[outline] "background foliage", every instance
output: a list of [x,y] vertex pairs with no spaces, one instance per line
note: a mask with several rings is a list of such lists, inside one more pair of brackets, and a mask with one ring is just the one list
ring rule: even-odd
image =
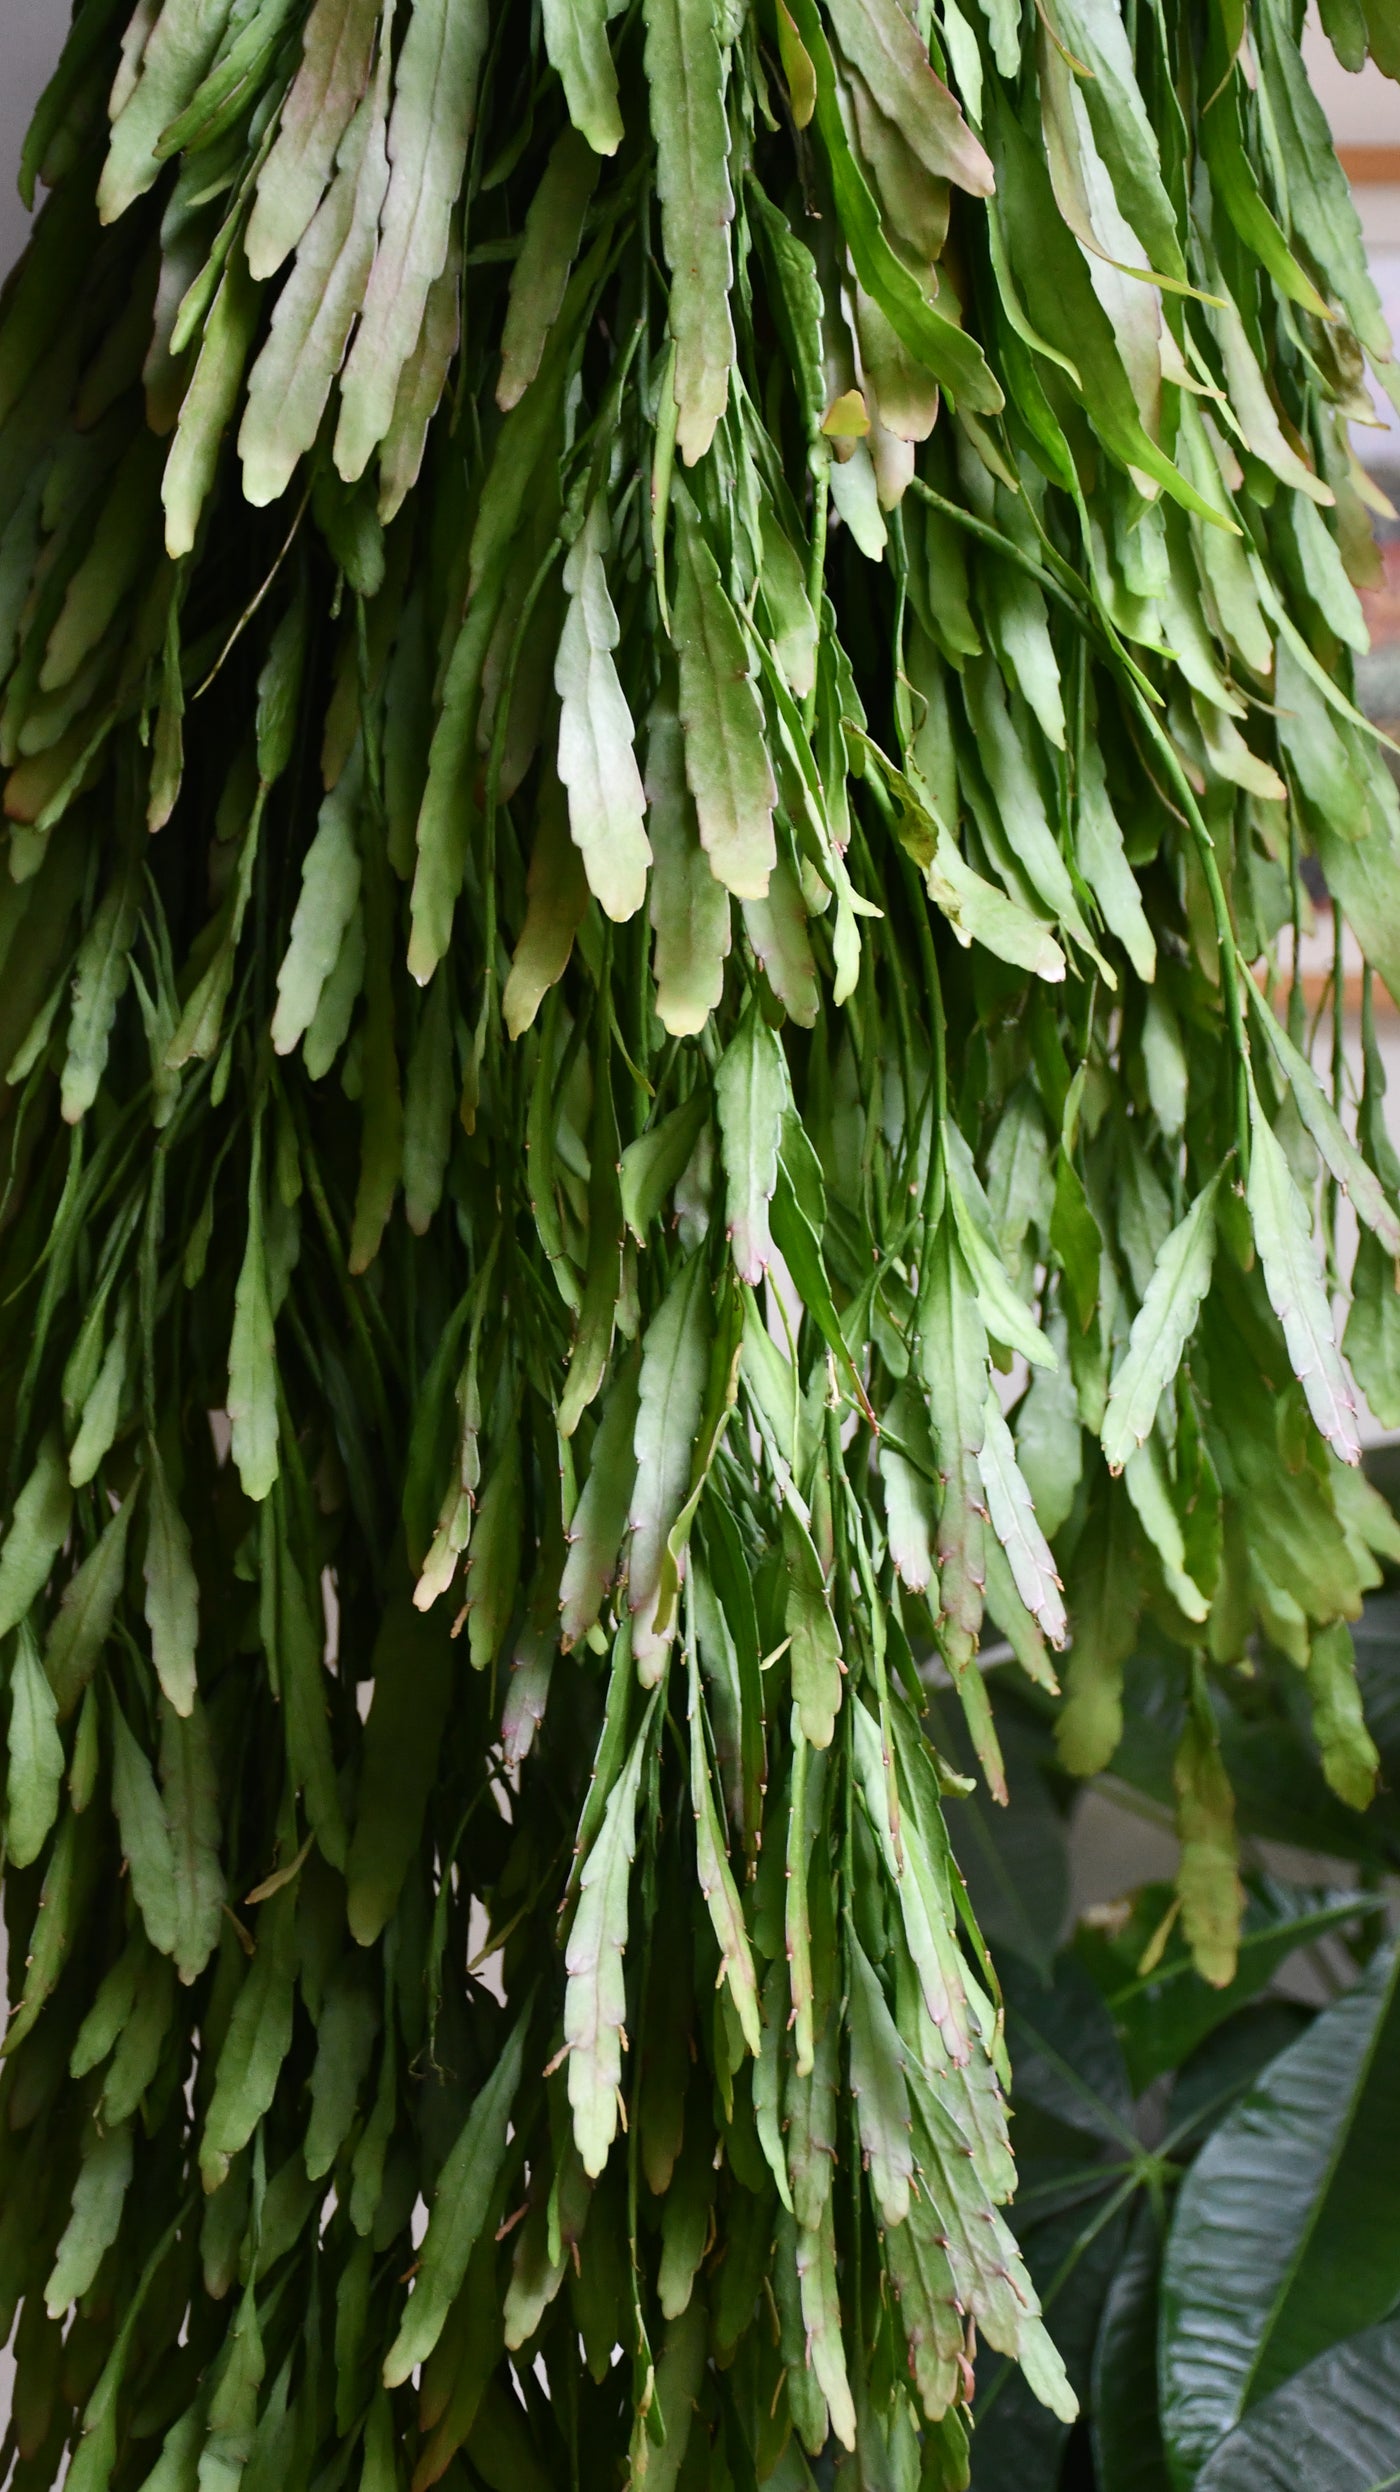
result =
[[[1241,1884],[1236,1823],[1294,1793],[1349,1828],[1377,1781],[1350,1630],[1400,1531],[1358,1468],[1353,1366],[1381,1420],[1400,1419],[1399,1216],[1370,1019],[1370,968],[1400,987],[1400,808],[1349,681],[1370,537],[1346,422],[1396,370],[1286,2],[925,9],[879,0],[492,7],[487,0],[84,0],[26,159],[53,190],[0,314],[0,738],[10,871],[0,891],[7,1784],[0,2309],[17,2330],[12,2482],[210,2492],[288,2485],[804,2484],[813,2459],[899,2490],[963,2485],[975,2388],[979,2482],[1025,2434],[1053,2471],[1077,2401],[1036,2294],[1081,2385],[1111,2270],[1097,2433],[1149,2461],[1149,2304],[1171,2161],[1281,2036],[1232,2008],[1297,1927],[1375,1926],[1363,1906]],[[1151,1777],[1182,1835],[1176,1897],[1061,1965],[1030,1873],[967,1787],[1006,1796],[1000,1719],[976,1656],[989,1619],[1048,1704],[1069,1642],[1060,1764]],[[1386,2364],[1379,2254],[1326,2324],[1219,2279],[1189,2217],[1239,2132],[1226,2119],[1181,2187],[1161,2287],[1166,2314],[1231,2311],[1231,2363],[1161,2371],[1172,2481],[1230,2464],[1311,2362]],[[1384,1957],[1232,2117],[1272,2138],[1320,2089],[1365,2156],[1391,1982]],[[1310,864],[1366,954],[1365,1087],[1313,1068],[1297,960]],[[980,1812],[990,1904],[1024,1923],[1004,2006],[947,1834],[944,1804]],[[1008,2227],[1007,2029],[1021,2066],[1022,2250]],[[1333,1324],[1340,1192],[1363,1224],[1343,1356]],[[1390,11],[1332,0],[1338,48],[1395,53]],[[1133,2095],[1180,2066],[1161,2153],[1137,2149]],[[1050,1714],[1010,1713],[1034,1792]]]
[[[1177,1932],[1162,1932],[1171,1889],[1149,1885],[1085,1916],[1064,1945],[1069,1882],[1064,1794],[1048,1721],[1029,1711],[999,1670],[993,1679],[1011,1780],[1011,1809],[995,1823],[976,1797],[950,1804],[950,1826],[1002,1975],[1014,2072],[1018,2234],[1085,2411],[1073,2432],[1031,2401],[1006,2365],[986,2370],[978,2389],[973,2484],[1075,2487],[1275,2486],[1299,2479],[1359,2489],[1387,2481],[1400,2440],[1394,2373],[1393,2160],[1388,2143],[1397,2023],[1383,1889],[1395,1865],[1394,1801],[1382,1798],[1358,1829],[1327,1791],[1300,1719],[1257,1688],[1218,1707],[1222,1747],[1237,1781],[1248,1898],[1236,1976],[1223,1990],[1202,1983]],[[1161,1821],[1169,1807],[1178,1674],[1166,1652],[1144,1650],[1131,1665],[1134,1741],[1121,1752],[1109,1789]],[[1392,1775],[1388,1722],[1396,1663],[1396,1595],[1371,1600],[1357,1640],[1367,1706]],[[1341,1843],[1357,1862],[1345,1887],[1311,1888],[1269,1873],[1280,1843],[1316,1858]]]

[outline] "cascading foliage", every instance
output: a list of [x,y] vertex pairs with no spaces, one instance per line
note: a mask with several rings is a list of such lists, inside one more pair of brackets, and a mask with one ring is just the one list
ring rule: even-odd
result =
[[[1302,69],[1290,0],[627,0],[83,0],[25,160],[53,191],[0,309],[0,738],[9,863],[0,893],[5,1901],[12,2007],[0,2084],[0,2325],[17,2324],[10,2484],[157,2492],[801,2485],[831,2433],[871,2492],[962,2487],[978,2340],[1017,2356],[1040,2397],[1073,2408],[1011,2233],[1000,2008],[943,1825],[957,1782],[920,1729],[921,1671],[941,1658],[993,1789],[1002,1772],[977,1652],[990,1633],[1045,1687],[1068,1640],[1065,1762],[1100,1769],[1121,1735],[1121,1671],[1145,1620],[1181,1653],[1180,1912],[1203,1971],[1229,1978],[1240,1904],[1210,1678],[1243,1666],[1296,1683],[1336,1790],[1363,1805],[1374,1775],[1346,1627],[1396,1530],[1359,1474],[1353,1387],[1334,1329],[1339,1191],[1362,1224],[1344,1351],[1380,1419],[1400,1423],[1400,1224],[1367,980],[1365,1092],[1313,1071],[1297,951],[1314,859],[1368,963],[1400,994],[1400,807],[1349,687],[1375,502],[1346,431],[1396,373],[1344,183]],[[1390,0],[1328,0],[1338,50],[1400,68]]]

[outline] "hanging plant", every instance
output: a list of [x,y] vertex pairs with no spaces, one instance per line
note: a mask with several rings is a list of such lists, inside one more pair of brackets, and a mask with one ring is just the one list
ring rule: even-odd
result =
[[[1046,1690],[1068,1645],[1062,1754],[1081,1773],[1110,1761],[1141,1619],[1180,1651],[1181,1926],[1208,1980],[1229,1980],[1242,1909],[1211,1677],[1245,1662],[1303,1673],[1330,1782],[1359,1806],[1375,1779],[1346,1626],[1397,1528],[1360,1474],[1353,1370],[1380,1419],[1400,1423],[1400,1217],[1370,1020],[1373,971],[1400,993],[1400,809],[1350,682],[1375,499],[1346,434],[1396,368],[1286,0],[1117,9],[1106,0],[764,1],[203,0],[83,0],[25,157],[52,192],[0,310],[0,733],[9,870],[0,887],[0,1392],[9,1480],[0,1579],[9,1758],[4,1891],[12,2005],[0,2085],[0,2322],[17,2321],[13,2484],[206,2492],[342,2485],[800,2486],[831,2435],[873,2486],[963,2486],[978,2346],[1004,2353],[1065,2421],[1074,2402],[1012,2235],[1000,1998],[943,1825],[956,1775],[925,1736],[925,1676],[942,1665],[993,1793],[1004,1774],[978,1650],[999,1637]],[[1365,1092],[1312,1071],[1300,960],[1314,859],[1336,901],[1335,1027],[1349,939],[1365,957]],[[1334,1329],[1339,1191],[1363,1225],[1343,1354]],[[1382,11],[1333,3],[1343,51],[1390,42]]]

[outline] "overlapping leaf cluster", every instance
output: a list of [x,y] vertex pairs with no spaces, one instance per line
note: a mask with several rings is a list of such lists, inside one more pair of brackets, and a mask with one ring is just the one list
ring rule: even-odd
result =
[[944,1831],[919,1669],[941,1654],[994,1789],[1002,1771],[976,1654],[990,1622],[1041,1681],[1072,1630],[1065,1756],[1104,1764],[1141,1613],[1177,1642],[1191,1700],[1177,1758],[1184,1928],[1214,1978],[1231,1968],[1240,1903],[1209,1675],[1264,1647],[1306,1672],[1331,1779],[1359,1803],[1373,1778],[1346,1628],[1394,1527],[1357,1475],[1354,1398],[1329,1304],[1338,1188],[1365,1224],[1346,1347],[1378,1414],[1400,1413],[1399,1225],[1373,1043],[1359,1113],[1311,1072],[1300,984],[1254,973],[1309,916],[1301,861],[1316,856],[1369,963],[1400,987],[1400,809],[1347,685],[1370,536],[1345,426],[1396,368],[1284,0],[1234,5],[818,2],[311,0],[84,0],[27,158],[53,190],[0,316],[0,748],[5,774],[3,1388],[11,1493],[0,1564],[9,1736],[0,2312],[17,2317],[16,2484],[178,2487],[800,2483],[832,2432],[870,2484],[960,2486],[979,2338],[1067,2415],[1071,2399],[1010,2233],[1000,2008]]

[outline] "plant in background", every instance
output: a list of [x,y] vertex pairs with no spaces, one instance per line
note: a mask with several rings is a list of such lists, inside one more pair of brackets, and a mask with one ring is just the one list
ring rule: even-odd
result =
[[[1354,1392],[1333,1325],[1339,1192],[1364,1226],[1345,1348],[1378,1416],[1400,1418],[1400,1220],[1368,1010],[1372,969],[1400,990],[1400,807],[1349,684],[1374,499],[1345,431],[1396,368],[1286,0],[1184,4],[730,0],[151,0],[83,0],[25,160],[53,191],[0,311],[3,1206],[0,1365],[9,1483],[0,1583],[8,1736],[5,1897],[13,2007],[0,2082],[0,2317],[16,2324],[15,2486],[197,2488],[801,2484],[829,2442],[871,2487],[960,2487],[988,2347],[1065,2430],[1076,2401],[1012,2232],[1001,1995],[944,1828],[962,1776],[923,1718],[936,1653],[992,1793],[1005,1769],[979,1646],[989,1620],[1042,1692],[1069,1643],[1061,1755],[1079,1773],[1113,1758],[1142,1620],[1163,1654],[1184,1947],[1223,1994],[1249,1944],[1228,1769],[1234,1685],[1304,1691],[1332,1791],[1361,1807],[1376,1779],[1347,1626],[1400,1534],[1358,1469]],[[1297,959],[1315,858],[1350,928],[1368,961],[1365,1093],[1312,1071]],[[1395,50],[1387,12],[1332,0],[1338,46]]]
[[[1069,1889],[1068,1782],[1056,1759],[1052,1704],[997,1669],[991,1688],[1012,1794],[1001,1813],[977,1790],[950,1803],[949,1826],[979,1920],[1002,1971],[1014,2081],[1017,2235],[1086,2418],[1077,2430],[1033,2401],[1004,2359],[985,2361],[979,2375],[972,2460],[975,2492],[1183,2492],[1280,2492],[1299,2483],[1380,2492],[1400,2461],[1395,2248],[1400,2176],[1390,2139],[1400,2033],[1400,1988],[1378,1888],[1400,1860],[1400,1813],[1388,1787],[1358,1825],[1329,1788],[1299,1718],[1307,1708],[1297,1679],[1235,1676],[1219,1693],[1221,1751],[1235,1791],[1247,1891],[1234,1977],[1221,1988],[1201,1981],[1162,1884],[1087,1913],[1065,1944]],[[1185,1702],[1178,1656],[1152,1635],[1128,1669],[1129,1726],[1110,1784],[1122,1803],[1168,1825]],[[1393,1724],[1400,1610],[1391,1591],[1370,1600],[1357,1636],[1359,1676],[1389,1787],[1400,1764]],[[1269,1872],[1275,1845],[1356,1862],[1347,1886],[1310,1888]],[[966,1743],[936,1695],[929,1729],[956,1759]],[[1294,1960],[1285,1995],[1274,1980]]]

